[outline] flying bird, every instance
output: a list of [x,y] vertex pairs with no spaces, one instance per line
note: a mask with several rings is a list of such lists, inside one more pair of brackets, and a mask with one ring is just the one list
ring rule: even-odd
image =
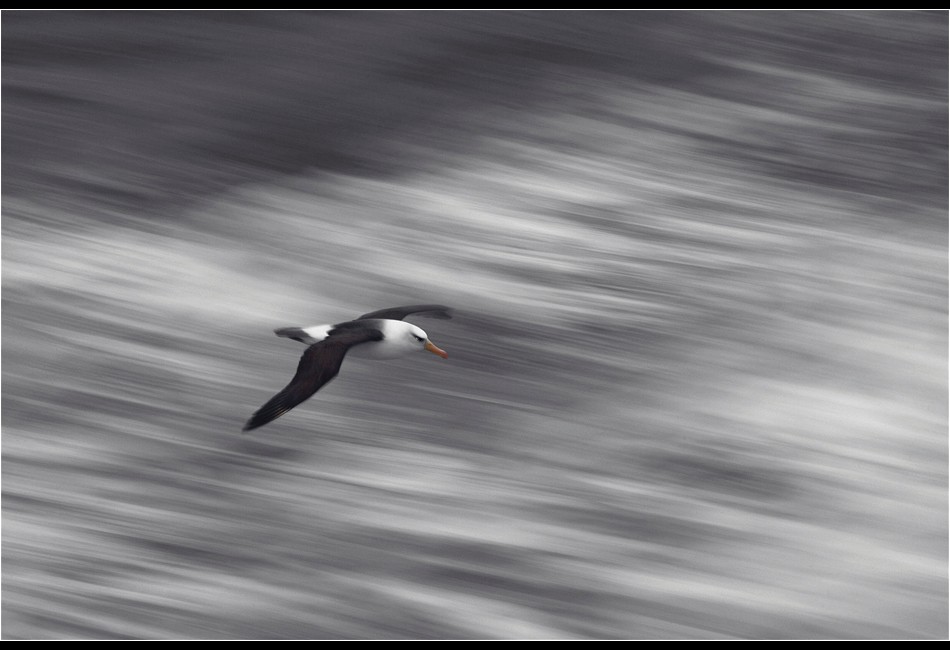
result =
[[288,385],[260,408],[246,423],[243,430],[248,431],[264,425],[281,416],[309,398],[338,374],[345,355],[352,350],[353,355],[374,359],[394,358],[419,350],[426,350],[444,358],[448,357],[447,353],[434,345],[422,329],[402,320],[408,315],[416,313],[435,318],[446,319],[451,318],[452,309],[442,305],[411,305],[380,310],[363,315],[354,320],[332,325],[321,325],[303,328],[291,327],[275,329],[275,334],[305,343],[309,346],[301,358],[295,375]]

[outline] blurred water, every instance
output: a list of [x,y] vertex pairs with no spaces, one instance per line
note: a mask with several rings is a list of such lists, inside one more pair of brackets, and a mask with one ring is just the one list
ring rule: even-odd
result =
[[[947,637],[947,27],[944,13],[426,13],[3,12],[3,633],[6,638],[935,638]],[[341,376],[310,401],[251,436],[239,434],[244,420],[290,378],[302,347],[272,336],[273,327],[340,321],[380,307],[438,301],[458,308],[455,321],[416,320],[451,357],[347,362]]]

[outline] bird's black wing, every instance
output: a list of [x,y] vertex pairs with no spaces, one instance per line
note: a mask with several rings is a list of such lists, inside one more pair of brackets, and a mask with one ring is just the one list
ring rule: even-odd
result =
[[415,313],[420,313],[429,317],[440,319],[450,319],[452,314],[452,309],[444,305],[432,304],[424,305],[413,305],[384,309],[362,315],[357,320],[372,319],[380,319],[403,320],[407,315]]
[[248,431],[264,425],[279,417],[309,398],[338,374],[347,350],[357,344],[381,340],[383,335],[378,329],[365,327],[332,332],[328,338],[310,346],[301,357],[295,376],[287,386],[265,404],[248,420],[243,430]]

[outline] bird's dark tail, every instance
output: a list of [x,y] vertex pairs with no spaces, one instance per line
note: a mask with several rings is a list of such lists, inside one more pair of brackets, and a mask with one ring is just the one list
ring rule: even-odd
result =
[[318,340],[309,335],[301,327],[288,327],[284,328],[279,328],[274,330],[275,334],[280,337],[289,338],[300,342],[309,345],[315,344]]

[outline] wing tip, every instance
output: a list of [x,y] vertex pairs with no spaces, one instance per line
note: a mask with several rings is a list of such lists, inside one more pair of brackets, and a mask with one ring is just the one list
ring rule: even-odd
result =
[[262,413],[261,411],[254,414],[245,424],[242,429],[242,433],[245,433],[263,426],[271,422],[284,414],[285,410],[275,414],[272,409]]
[[246,433],[262,426],[267,423],[267,421],[263,421],[259,418],[257,412],[250,418],[249,418],[242,428],[242,433]]
[[292,406],[288,408],[282,401],[287,395],[282,391],[266,404],[251,416],[242,429],[245,433],[268,424],[284,415],[294,407]]

